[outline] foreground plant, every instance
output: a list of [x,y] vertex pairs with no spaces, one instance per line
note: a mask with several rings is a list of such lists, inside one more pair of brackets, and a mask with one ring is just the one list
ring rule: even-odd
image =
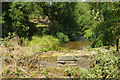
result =
[[118,57],[114,56],[113,52],[104,52],[104,53],[99,50],[98,51],[98,55],[94,56],[94,63],[89,66],[91,67],[87,70],[88,69],[83,69],[79,67],[74,67],[76,68],[70,67],[64,71],[68,72],[67,73],[67,76],[73,77],[88,78],[114,78],[118,77],[119,69],[118,71],[119,66],[118,63],[119,65],[118,61]]

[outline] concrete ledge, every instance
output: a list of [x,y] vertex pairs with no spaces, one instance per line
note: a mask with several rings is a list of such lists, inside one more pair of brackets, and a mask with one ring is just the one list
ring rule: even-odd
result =
[[66,61],[66,64],[75,64],[77,62],[75,61]]
[[57,61],[72,61],[76,58],[73,56],[58,56],[57,59]]
[[42,57],[39,63],[41,65],[43,65],[43,67],[46,67],[51,66],[49,67],[55,66],[61,68],[65,66],[79,66],[79,67],[88,69],[88,66],[93,62],[92,55],[87,55],[81,54],[83,55],[79,54],[75,54],[77,55],[61,55],[53,57],[52,56],[50,57],[51,56],[46,57]]
[[68,66],[79,66],[76,64],[68,64]]

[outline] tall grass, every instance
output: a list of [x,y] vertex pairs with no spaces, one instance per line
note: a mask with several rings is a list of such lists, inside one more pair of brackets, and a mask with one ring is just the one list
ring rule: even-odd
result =
[[28,46],[36,50],[43,50],[44,48],[44,50],[48,49],[53,48],[54,45],[59,44],[59,40],[53,36],[49,35],[45,35],[41,36],[40,37],[38,36],[33,36],[31,41],[28,42],[27,46]]

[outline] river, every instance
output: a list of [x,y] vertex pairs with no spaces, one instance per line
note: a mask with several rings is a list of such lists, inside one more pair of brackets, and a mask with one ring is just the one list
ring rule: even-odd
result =
[[60,47],[71,49],[77,50],[81,50],[82,48],[90,45],[90,43],[87,39],[86,40],[80,32],[77,36],[77,38],[73,41],[72,41],[65,43],[60,44]]

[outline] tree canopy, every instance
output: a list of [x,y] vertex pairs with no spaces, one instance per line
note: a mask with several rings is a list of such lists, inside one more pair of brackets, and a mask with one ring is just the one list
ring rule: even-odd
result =
[[[119,17],[120,11],[120,6],[119,2],[111,3],[97,3],[99,2],[91,3],[82,3],[68,2],[60,3],[55,2],[51,5],[48,3],[41,3],[27,2],[23,3],[17,2],[13,2],[9,3],[5,2],[2,7],[3,9],[2,15],[3,23],[3,36],[7,36],[7,33],[10,32],[14,32],[20,36],[23,37],[29,36],[30,34],[34,33],[34,30],[30,30],[32,29],[30,21],[30,17],[32,17],[31,15],[37,16],[39,21],[41,15],[44,19],[46,16],[48,17],[50,21],[48,29],[48,34],[55,35],[59,35],[59,33],[63,35],[68,36],[68,38],[75,33],[76,33],[79,31],[83,32],[85,37],[91,41],[91,45],[92,47],[96,47],[108,45],[111,45],[119,41],[120,29],[120,15]],[[33,31],[32,33],[29,31]]]
[[92,46],[93,47],[97,47],[105,45],[107,45],[115,43],[116,39],[119,38],[120,32],[120,15],[119,17],[120,12],[120,8],[119,3],[89,3],[91,6],[92,15],[92,19],[89,24],[89,25],[84,28],[88,30],[86,30],[84,31],[85,35],[85,37],[86,37],[93,41]]

